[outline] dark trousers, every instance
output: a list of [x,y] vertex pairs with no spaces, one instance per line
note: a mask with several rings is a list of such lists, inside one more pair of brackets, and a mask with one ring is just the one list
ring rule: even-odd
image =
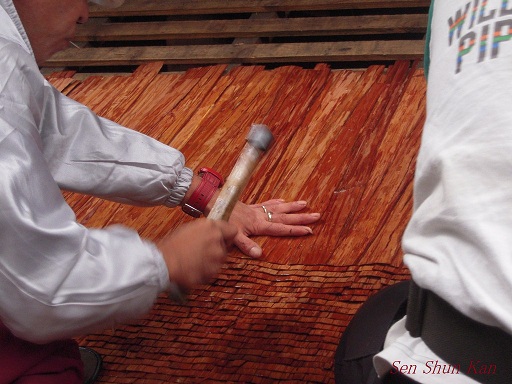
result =
[[78,344],[73,340],[56,341],[48,344],[40,345],[31,343],[18,338],[13,335],[0,321],[0,384],[14,383],[19,384],[83,384],[83,365],[79,351]]
[[335,384],[386,384],[417,383],[413,380],[401,375],[388,375],[380,380],[373,366],[373,356],[381,351],[389,328],[397,321],[405,316],[409,289],[409,280],[385,288],[371,297],[363,304],[347,327],[343,334],[335,356]]

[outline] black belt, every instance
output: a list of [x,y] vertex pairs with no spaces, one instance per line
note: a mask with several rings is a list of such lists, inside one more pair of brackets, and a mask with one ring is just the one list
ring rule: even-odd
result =
[[407,311],[406,327],[412,337],[420,337],[430,349],[452,367],[447,367],[440,364],[437,368],[434,362],[426,368],[421,368],[431,373],[440,375],[444,374],[448,375],[459,372],[472,378],[481,383],[499,384],[512,383],[512,336],[500,329],[477,322],[464,315],[434,293],[421,288],[411,281]]

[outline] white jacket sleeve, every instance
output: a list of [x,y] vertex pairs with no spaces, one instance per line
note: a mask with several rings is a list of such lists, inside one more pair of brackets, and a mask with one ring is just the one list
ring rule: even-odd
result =
[[168,274],[162,257],[154,244],[142,240],[135,231],[119,226],[98,230],[89,229],[77,223],[74,213],[64,200],[56,180],[62,187],[138,204],[174,204],[180,200],[190,174],[183,166],[182,154],[142,135],[97,118],[91,111],[60,95],[44,81],[32,57],[17,44],[6,41],[0,37],[0,176],[0,320],[19,337],[37,343],[72,337],[103,329],[117,323],[143,316],[152,305],[158,294],[169,287]]
[[42,140],[43,152],[55,179],[63,189],[90,194],[117,201],[138,205],[160,205],[175,206],[180,203],[189,187],[192,177],[192,171],[184,166],[185,159],[179,151],[138,132],[97,116],[87,107],[63,95],[50,85],[45,82],[45,107],[39,128]]
[[150,308],[157,295],[168,287],[168,276],[162,257],[153,244],[141,240],[136,232],[120,226],[99,230],[87,229],[76,222],[74,214],[63,198],[48,169],[41,152],[33,140],[14,129],[9,131],[6,122],[1,120],[0,153],[2,166],[0,170],[0,256],[0,318],[19,337],[39,343],[75,336],[104,328],[119,322],[141,316]]

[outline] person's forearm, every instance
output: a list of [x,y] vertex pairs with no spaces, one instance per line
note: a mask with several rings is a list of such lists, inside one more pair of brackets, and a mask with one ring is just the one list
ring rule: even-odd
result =
[[54,105],[48,105],[47,108],[56,108],[52,113],[48,113],[42,123],[41,136],[43,144],[43,151],[54,178],[61,188],[125,203],[147,206],[160,205],[174,206],[178,205],[189,187],[193,172],[185,166],[185,160],[181,152],[150,137],[97,116],[86,107],[64,96],[49,86],[46,92],[52,92],[52,97],[60,101]]

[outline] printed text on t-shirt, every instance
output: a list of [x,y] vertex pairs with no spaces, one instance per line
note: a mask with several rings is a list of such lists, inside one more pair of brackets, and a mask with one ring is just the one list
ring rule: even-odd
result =
[[457,10],[456,14],[448,19],[449,29],[449,45],[458,44],[458,52],[456,69],[456,73],[459,73],[463,70],[465,62],[470,61],[481,63],[486,60],[499,58],[501,44],[512,39],[512,4],[509,6],[509,0],[500,0],[501,4],[496,7],[489,7],[489,0],[474,0],[469,2],[461,9]]

